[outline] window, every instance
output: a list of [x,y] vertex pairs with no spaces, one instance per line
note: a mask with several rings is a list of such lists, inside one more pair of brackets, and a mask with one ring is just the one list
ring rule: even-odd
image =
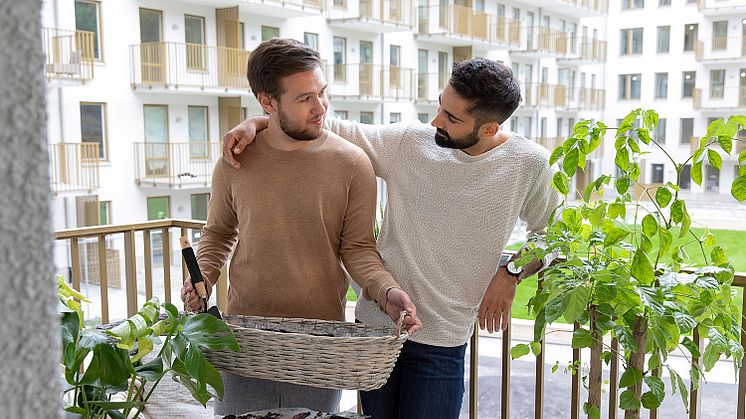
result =
[[[100,24],[100,4],[98,1],[78,0],[75,3],[75,22],[77,30],[84,31],[93,32],[93,59],[102,60],[102,47],[100,35],[101,31]],[[89,52],[85,50],[86,59]]]
[[640,100],[641,84],[641,74],[621,74],[619,77],[619,85],[618,96],[619,100]]
[[670,45],[670,26],[658,26],[657,29],[657,45],[656,52],[660,54],[661,53],[669,53]]
[[484,12],[485,10],[485,0],[476,0],[475,5],[475,11],[480,12]]
[[162,42],[162,12],[158,10],[139,8],[140,38],[141,43],[158,42]]
[[111,201],[99,201],[99,225],[107,225],[112,223],[111,214]]
[[430,119],[428,113],[418,113],[417,116],[419,121],[423,123],[428,123]]
[[314,33],[304,32],[304,43],[308,46],[315,51],[318,51],[318,34]]
[[163,143],[168,142],[168,109],[166,105],[144,105],[143,108],[144,115],[145,141],[148,142]]
[[653,137],[657,142],[661,144],[665,144],[666,140],[666,118],[660,118],[656,127],[653,133]]
[[556,135],[557,137],[561,137],[562,136],[563,118],[557,118],[556,125]]
[[656,184],[663,184],[664,182],[664,164],[652,164],[651,183]]
[[680,144],[690,144],[691,139],[693,135],[694,130],[693,129],[693,118],[682,118],[680,121]]
[[245,50],[246,48],[246,38],[245,23],[240,21],[239,25],[239,29],[240,33],[239,34],[241,39],[240,40],[240,45],[241,49]]
[[270,39],[276,37],[280,37],[280,32],[279,28],[275,27],[265,26],[261,26],[261,30],[262,42]]
[[532,117],[526,117],[525,120],[525,124],[524,131],[525,137],[530,138],[533,136],[532,128],[533,122],[533,121]]
[[575,118],[568,118],[568,136],[572,136],[575,124]]
[[187,69],[198,69],[203,70],[205,67],[205,46],[204,27],[205,19],[202,17],[185,15],[185,31]]
[[671,0],[659,0],[659,7],[670,6],[671,6]]
[[727,49],[727,33],[728,21],[720,21],[716,22],[713,22],[712,31],[712,50],[723,50]]
[[402,81],[400,66],[400,54],[401,50],[400,46],[396,45],[390,45],[390,84],[392,88],[400,88]]
[[345,121],[348,117],[348,111],[344,110],[335,110],[334,112],[334,116],[339,119],[344,119]]
[[346,0],[333,0],[333,6],[336,8],[346,8]]
[[504,4],[497,3],[497,16],[504,17],[505,17],[505,14],[506,8]]
[[691,186],[691,166],[692,165],[688,164],[683,166],[681,174],[678,182],[678,186],[683,190],[689,190]]
[[360,114],[360,123],[367,124],[373,124],[374,122],[374,114],[373,112],[365,111],[361,111]]
[[540,137],[543,138],[547,136],[547,118],[543,117],[541,118],[540,119]]
[[655,90],[654,95],[655,93],[654,99],[666,99],[667,97],[668,77],[668,73],[655,73]]
[[95,155],[93,149],[88,148],[84,148],[83,157],[87,159],[97,159],[108,160],[108,153],[106,137],[106,119],[105,104],[101,103],[80,103],[81,142],[86,143],[98,144],[98,156]]
[[[191,220],[197,220],[206,221],[207,219],[208,210],[210,195],[209,193],[191,194]],[[201,229],[193,229],[191,235],[193,244],[198,242],[201,235]]]
[[686,24],[684,30],[684,46],[683,51],[693,51],[697,38],[698,24]]
[[170,217],[170,197],[167,196],[163,197],[147,197],[147,212],[148,220],[156,220],[165,219]]
[[694,85],[695,87],[696,72],[682,72],[682,98],[691,98],[693,93]]
[[644,6],[644,0],[622,0],[622,10],[634,9],[643,8]]
[[333,55],[334,73],[334,77],[335,81],[346,81],[346,38],[338,37],[333,37]]
[[438,88],[440,89],[444,88],[449,76],[448,57],[448,53],[444,52],[438,52],[438,73],[439,71],[438,79]]
[[716,99],[722,99],[724,96],[725,69],[710,70],[710,98]]
[[643,34],[643,28],[635,28],[631,29],[624,29],[620,30],[620,55],[637,55],[642,54]]
[[704,188],[705,192],[711,192],[715,193],[719,192],[720,170],[712,166],[707,165],[705,171],[705,183]]
[[389,122],[392,123],[396,123],[401,121],[401,113],[393,113],[393,112],[389,114]]
[[208,141],[208,108],[205,106],[188,106],[188,124],[190,148],[190,158],[203,158],[209,156]]

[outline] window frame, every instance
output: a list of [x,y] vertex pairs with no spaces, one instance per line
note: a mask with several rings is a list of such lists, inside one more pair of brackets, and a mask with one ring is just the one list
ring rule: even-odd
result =
[[101,107],[101,115],[102,137],[100,145],[101,150],[97,160],[108,162],[109,160],[108,131],[107,111],[106,106],[106,102],[96,102],[80,101],[78,106],[79,111],[81,134],[81,142],[92,143],[91,141],[85,141],[82,137],[83,128],[82,111],[81,106],[85,105],[87,106],[96,105]]
[[[99,55],[97,58],[95,55],[95,48],[94,51],[94,61],[98,63],[104,63],[103,34],[102,22],[101,1],[99,0],[75,0],[74,3],[84,3],[93,4],[96,9],[96,17],[97,17],[95,37],[99,42],[96,42],[98,49]],[[75,26],[77,31],[77,20],[76,18]]]

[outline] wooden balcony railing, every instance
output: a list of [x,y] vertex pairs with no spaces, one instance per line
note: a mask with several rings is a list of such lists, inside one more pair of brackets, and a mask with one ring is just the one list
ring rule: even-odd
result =
[[509,45],[516,46],[520,45],[521,28],[520,22],[504,17],[476,11],[470,8],[454,5],[443,4],[430,6],[421,6],[417,8],[418,24],[418,35],[440,35],[461,38],[466,38],[477,41],[498,45]]
[[[57,231],[55,235],[59,250],[67,252],[73,287],[80,290],[86,264],[98,264],[95,279],[98,295],[86,295],[99,307],[93,307],[100,315],[99,322],[106,323],[136,314],[138,306],[154,295],[161,297],[163,301],[174,302],[180,305],[178,291],[188,274],[185,264],[176,260],[181,255],[177,237],[196,233],[205,223],[201,221],[166,219],[132,224],[89,227]],[[502,366],[501,383],[501,419],[510,419],[510,407],[512,327],[510,323],[508,328],[502,332],[501,359]],[[469,418],[476,418],[478,405],[479,354],[479,330],[477,323],[470,342],[471,353],[469,371]],[[541,339],[541,352],[535,357],[534,396],[534,417],[540,419],[544,417],[546,333]],[[618,390],[617,385],[620,367],[618,357],[612,357],[610,365],[608,400],[609,417],[617,417]],[[572,374],[572,392],[568,400],[573,418],[579,417],[582,405],[580,389],[583,384],[580,374]],[[215,304],[223,311],[227,305],[227,269],[224,268],[214,291]],[[746,368],[742,368],[738,375],[737,409],[739,418],[744,418],[746,395]],[[115,265],[109,259],[124,261],[124,282],[112,285],[108,268]],[[111,315],[109,292],[123,293],[122,298],[126,303],[126,311]],[[689,399],[690,418],[699,418],[702,411],[697,390],[692,390]],[[746,288],[746,273],[736,273],[732,286]],[[580,365],[582,361],[580,350],[573,350],[572,365]],[[612,338],[610,345],[614,353],[619,351],[619,343]],[[702,339],[694,329],[693,340],[696,345],[701,345]],[[741,332],[741,345],[746,346],[746,332]],[[741,308],[741,316],[746,310],[746,298]],[[172,265],[181,267],[174,276]],[[113,279],[118,280],[121,273],[117,272]],[[576,329],[581,325],[575,324]]]
[[737,13],[746,10],[746,1],[742,0],[697,0],[697,5],[699,10],[703,12],[710,12],[708,11],[716,12],[729,11],[727,12]]
[[605,91],[601,89],[589,88],[580,88],[572,89],[568,86],[560,84],[539,83],[522,86],[523,105],[527,106],[552,108],[566,110],[603,110],[604,106]]
[[154,42],[130,46],[131,84],[133,88],[142,87],[150,88],[155,87],[172,88],[177,89],[182,87],[201,88],[232,89],[250,91],[250,87],[246,76],[247,65],[250,51],[239,49],[210,46],[198,44],[167,42]]
[[608,13],[608,0],[560,0],[562,3],[573,6],[591,10],[600,13]]
[[46,75],[48,80],[55,79],[76,81],[81,83],[92,80],[94,76],[94,36],[93,32],[52,28],[43,28],[43,51],[46,58]]
[[53,193],[81,191],[90,193],[99,188],[99,143],[58,143],[49,145],[50,165],[50,185]]
[[384,66],[371,64],[341,64],[339,65],[331,65],[327,68],[326,75],[328,84],[327,93],[332,98],[356,98],[366,100],[397,100],[410,101],[415,100],[415,81],[414,70],[408,68]]
[[589,38],[580,38],[579,43],[578,54],[580,59],[586,61],[598,62],[601,63],[606,62],[607,56],[607,42],[601,40]]
[[220,142],[192,142],[170,143],[136,142],[135,147],[135,180],[138,185],[156,185],[179,188],[186,186],[194,186],[209,187],[213,170],[216,163],[221,157],[222,150]]
[[526,35],[525,51],[530,52],[540,52],[555,55],[565,56],[572,53],[570,37],[569,33],[555,30],[550,28],[541,27],[524,28]]
[[693,105],[694,109],[736,109],[746,107],[746,86],[741,86],[737,87],[728,87],[702,88],[694,88],[692,92]]
[[710,39],[697,40],[695,44],[695,59],[699,61],[713,60],[738,59],[746,58],[746,35],[740,35],[727,37],[726,36],[714,37]]
[[295,8],[308,9],[313,9],[319,11],[324,10],[324,0],[243,0],[244,3],[252,4],[253,3],[264,5],[275,5],[278,7],[294,6]]
[[416,101],[421,102],[431,102],[438,103],[440,93],[445,86],[449,79],[450,75],[449,73],[421,73],[416,75],[417,80],[416,85]]
[[415,24],[415,15],[412,0],[364,0],[356,1],[346,0],[341,2],[334,1],[332,5],[326,8],[325,13],[327,17],[330,21],[361,21],[376,22],[389,25],[402,26],[414,28]]

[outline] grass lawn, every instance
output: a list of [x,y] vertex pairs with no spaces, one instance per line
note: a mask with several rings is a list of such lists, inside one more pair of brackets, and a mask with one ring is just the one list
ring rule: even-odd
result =
[[[710,230],[713,235],[717,238],[717,242],[724,250],[726,255],[738,272],[746,272],[746,231],[716,230]],[[533,276],[524,280],[517,289],[516,296],[512,308],[512,317],[516,318],[533,320],[533,316],[528,313],[527,303],[531,297],[535,294],[537,286],[537,277]],[[695,242],[685,246],[685,249],[693,263],[701,263],[703,259],[701,252]],[[356,301],[356,296],[353,290],[350,288],[347,293],[347,301]],[[739,286],[737,300],[740,307],[743,296],[743,291]],[[518,244],[507,247],[508,250],[518,250],[521,246]],[[691,229],[700,237],[703,233],[703,229],[696,229]],[[673,232],[675,238],[678,236],[678,232]],[[658,242],[654,240],[656,246]]]

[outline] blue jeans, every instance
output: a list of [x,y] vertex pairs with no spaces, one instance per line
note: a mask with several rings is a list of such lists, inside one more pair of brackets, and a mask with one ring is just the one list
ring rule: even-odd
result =
[[466,344],[456,347],[439,347],[408,341],[403,344],[401,353],[387,382],[382,388],[370,391],[361,391],[360,395],[364,414],[376,419],[416,419],[420,418],[455,419],[459,418],[464,392],[464,363]]

